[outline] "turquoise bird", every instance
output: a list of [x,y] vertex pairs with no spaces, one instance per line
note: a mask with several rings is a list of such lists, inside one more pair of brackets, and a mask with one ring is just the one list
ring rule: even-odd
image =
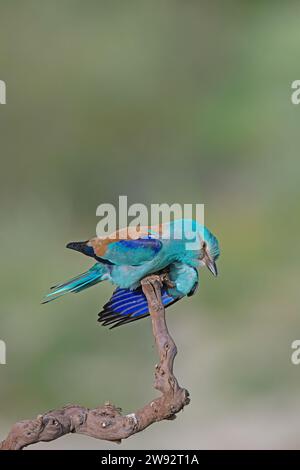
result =
[[198,286],[198,268],[205,266],[217,277],[216,261],[220,252],[217,238],[204,226],[192,219],[180,219],[156,226],[140,227],[134,230],[128,227],[115,232],[108,237],[96,237],[86,241],[68,243],[66,247],[80,252],[96,260],[95,264],[87,271],[61,284],[54,286],[46,297],[43,303],[49,302],[58,298],[67,293],[77,293],[103,281],[108,281],[117,286],[112,296],[99,314],[99,321],[113,328],[145,317],[149,315],[147,300],[143,293],[140,282],[145,277],[150,274],[163,272],[167,273],[169,281],[162,289],[162,303],[167,307],[184,297],[193,295]]

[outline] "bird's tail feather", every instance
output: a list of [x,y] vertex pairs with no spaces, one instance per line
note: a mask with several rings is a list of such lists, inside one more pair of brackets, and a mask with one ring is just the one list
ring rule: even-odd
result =
[[42,303],[47,303],[60,297],[65,294],[70,293],[77,293],[102,281],[107,278],[107,266],[96,263],[92,268],[85,272],[63,283],[53,286],[50,291],[45,297]]

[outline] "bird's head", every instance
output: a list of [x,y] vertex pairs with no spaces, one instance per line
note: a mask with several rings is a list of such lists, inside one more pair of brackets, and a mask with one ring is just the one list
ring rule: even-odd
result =
[[200,251],[199,256],[200,266],[206,266],[211,272],[215,276],[219,275],[217,270],[216,261],[220,255],[219,244],[217,239],[205,226],[203,231],[202,229],[201,236],[199,233],[200,247]]

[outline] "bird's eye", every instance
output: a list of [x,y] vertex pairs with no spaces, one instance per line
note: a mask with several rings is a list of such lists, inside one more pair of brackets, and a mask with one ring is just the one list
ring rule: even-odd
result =
[[207,244],[204,240],[202,243],[202,248],[205,250],[207,248]]

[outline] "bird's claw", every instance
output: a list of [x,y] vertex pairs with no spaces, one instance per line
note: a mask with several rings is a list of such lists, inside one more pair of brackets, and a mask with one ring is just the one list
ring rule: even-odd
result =
[[161,280],[164,285],[169,288],[173,288],[175,287],[175,283],[174,282],[170,280],[168,273],[163,273],[161,276]]
[[158,274],[152,274],[142,279],[141,282],[142,285],[149,284],[153,284],[158,283],[161,288],[163,284],[162,281],[161,276]]
[[151,284],[158,283],[161,288],[165,285],[166,286],[170,288],[176,287],[175,286],[175,282],[171,281],[167,272],[163,272],[158,274],[153,274],[149,276],[148,276],[141,280],[141,285],[150,283]]

